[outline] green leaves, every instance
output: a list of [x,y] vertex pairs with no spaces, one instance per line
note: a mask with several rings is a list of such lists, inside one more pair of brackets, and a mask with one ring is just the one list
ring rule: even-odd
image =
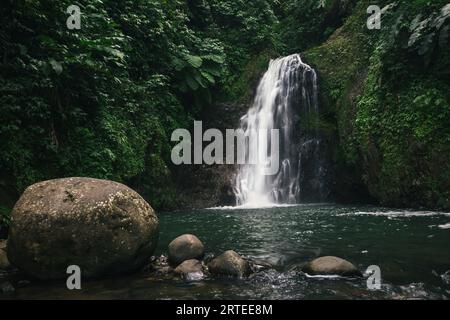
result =
[[63,67],[62,67],[61,63],[58,62],[52,58],[48,60],[50,61],[49,62],[53,70],[59,75],[63,71]]
[[203,78],[207,80],[210,84],[214,85],[215,84],[215,80],[213,75],[205,71],[201,71],[201,74]]
[[[172,60],[172,68],[176,71],[174,79],[174,86],[184,100],[193,101],[188,107],[191,112],[196,113],[204,106],[211,103],[212,97],[211,90],[221,79],[224,75],[225,55],[222,47],[215,42],[210,40],[206,41],[198,41],[201,39],[197,39],[193,42],[193,46],[190,51],[186,50],[180,54],[177,54]],[[200,52],[195,55],[194,52]]]
[[121,60],[124,60],[125,56],[125,55],[122,51],[115,49],[107,47],[105,47],[104,50],[109,53],[113,56]]
[[201,78],[197,76],[197,77],[194,76],[190,74],[186,74],[185,76],[185,80],[187,84],[191,90],[196,91],[199,87],[200,82],[201,84]]
[[223,54],[222,55],[214,54],[208,54],[203,56],[204,59],[209,60],[218,64],[223,64],[225,62],[225,58]]
[[409,28],[410,35],[408,40],[407,47],[410,51],[415,52],[424,59],[425,65],[429,65],[431,62],[431,57],[438,48],[445,49],[448,45],[448,37],[450,25],[450,4],[446,4],[438,11],[424,17],[419,13],[411,22]]
[[189,63],[188,64],[194,68],[198,69],[199,68],[202,66],[203,61],[201,57],[188,54],[186,54],[185,57],[185,61]]
[[4,226],[8,227],[10,223],[10,213],[11,209],[7,208],[6,206],[0,205],[0,227],[3,226]]

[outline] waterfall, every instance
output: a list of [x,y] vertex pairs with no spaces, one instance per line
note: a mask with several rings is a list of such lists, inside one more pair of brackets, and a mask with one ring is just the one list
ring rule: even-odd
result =
[[[302,62],[300,55],[294,54],[289,56],[271,60],[267,71],[262,78],[258,86],[254,100],[246,115],[242,117],[240,127],[245,133],[248,138],[245,143],[245,153],[249,155],[265,157],[267,161],[272,161],[269,150],[273,143],[270,135],[256,136],[259,129],[267,130],[274,129],[279,129],[279,150],[278,155],[279,169],[274,175],[265,175],[261,173],[261,165],[248,163],[240,165],[234,181],[234,189],[237,205],[256,207],[261,207],[273,204],[292,204],[304,201],[322,201],[326,193],[324,179],[326,172],[323,154],[324,150],[323,145],[317,125],[318,117],[318,102],[317,75],[313,68]],[[256,148],[262,145],[269,146],[269,148]],[[259,139],[257,143],[251,143],[254,139]]]

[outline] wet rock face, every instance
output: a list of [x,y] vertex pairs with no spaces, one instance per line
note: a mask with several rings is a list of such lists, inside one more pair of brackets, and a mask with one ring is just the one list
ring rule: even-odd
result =
[[300,202],[322,202],[329,199],[330,193],[329,183],[330,177],[329,152],[325,141],[321,138],[315,138],[302,143],[299,156],[300,164],[298,169],[300,173],[298,182],[300,186]]
[[151,206],[134,191],[122,184],[110,181],[87,178],[67,178],[40,182],[27,188],[13,209],[11,215],[11,223],[8,244],[8,258],[12,264],[31,276],[41,279],[55,279],[67,277],[66,270],[69,265],[79,265],[83,277],[92,278],[129,272],[139,269],[147,262],[155,249],[159,235],[159,224],[157,216]]
[[[218,164],[208,165],[204,164],[195,166],[189,165],[181,165],[173,168],[173,173],[179,194],[180,204],[182,209],[191,208],[204,208],[220,206],[227,206],[236,205],[236,199],[233,190],[234,183],[233,181],[237,167],[233,165],[222,165]],[[218,129],[223,133],[225,138],[226,129],[239,128],[240,119],[246,112],[248,108],[248,103],[220,103],[207,106],[203,109],[200,118],[203,122],[203,130],[207,130],[213,128]]]
[[250,275],[252,271],[249,262],[243,259],[239,254],[232,250],[228,250],[221,255],[214,259],[208,263],[208,269],[211,274],[217,275],[221,275],[239,277],[244,277]]
[[351,263],[341,258],[332,256],[325,256],[313,260],[305,265],[302,269],[302,271],[310,275],[329,275],[350,276],[354,276],[361,277],[362,275],[360,271]]
[[172,265],[177,266],[186,260],[195,259],[201,259],[204,254],[204,246],[202,242],[194,235],[189,234],[185,234],[178,237],[171,242],[168,247],[168,253],[169,261]]

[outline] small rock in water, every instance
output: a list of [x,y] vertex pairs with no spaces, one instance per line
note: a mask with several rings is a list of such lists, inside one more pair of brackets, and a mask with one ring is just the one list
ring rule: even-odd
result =
[[185,234],[178,237],[171,242],[168,247],[168,252],[169,260],[172,264],[176,266],[180,264],[184,261],[192,259],[201,259],[204,255],[204,246],[202,242],[194,235],[189,234]]
[[15,292],[15,288],[8,280],[0,285],[0,291],[1,293],[6,295],[7,294],[11,294]]
[[243,259],[239,254],[232,250],[228,250],[221,255],[214,259],[208,264],[208,268],[211,274],[220,275],[225,275],[229,276],[242,277],[250,275],[252,271],[249,262]]
[[194,272],[186,274],[183,277],[184,280],[189,281],[199,281],[203,279],[204,277],[204,276],[203,272],[199,271],[198,272]]
[[351,263],[341,258],[332,256],[325,256],[313,260],[305,265],[302,269],[302,271],[310,275],[328,275],[349,276],[349,277],[353,276],[362,277],[362,273]]
[[143,270],[154,272],[156,275],[165,277],[171,275],[174,271],[172,267],[169,265],[167,256],[162,255],[159,257],[152,257],[152,262]]
[[203,267],[202,263],[198,260],[192,259],[183,262],[173,271],[184,279],[190,281],[197,281],[203,279],[204,276],[203,271]]
[[206,253],[203,258],[203,262],[206,264],[207,264],[214,259],[214,255],[211,253]]
[[441,278],[445,283],[450,285],[450,270],[446,271],[443,275],[442,273]]
[[32,283],[28,280],[19,280],[17,283],[17,287],[24,287]]

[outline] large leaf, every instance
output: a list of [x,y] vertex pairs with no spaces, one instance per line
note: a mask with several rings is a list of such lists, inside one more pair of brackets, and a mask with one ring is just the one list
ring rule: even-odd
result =
[[225,61],[224,57],[220,55],[219,55],[209,54],[211,55],[207,55],[203,56],[203,59],[208,60],[210,60],[220,64],[223,64]]
[[177,58],[174,58],[172,61],[172,65],[173,65],[176,71],[180,71],[186,66],[185,62]]
[[107,47],[106,46],[105,51],[120,59],[121,60],[123,60],[125,56],[123,52],[119,50],[112,48]]
[[52,68],[58,75],[62,73],[63,69],[61,63],[60,63],[53,59],[50,59],[49,62]]
[[207,82],[206,84],[204,80],[203,82],[203,78],[200,72],[195,71],[193,74],[193,77],[201,87],[206,88],[208,87]]
[[214,76],[219,77],[223,74],[222,73],[220,69],[218,68],[210,67],[201,68],[204,69],[202,70]]
[[201,57],[187,54],[185,57],[187,62],[193,67],[196,68],[200,68],[202,65],[203,61]]
[[186,82],[191,89],[195,91],[196,90],[199,88],[199,85],[197,81],[189,75],[187,75],[186,78]]
[[208,82],[212,83],[210,84],[215,84],[215,80],[213,76],[210,74],[206,72],[202,71],[201,70],[201,75],[208,80]]

